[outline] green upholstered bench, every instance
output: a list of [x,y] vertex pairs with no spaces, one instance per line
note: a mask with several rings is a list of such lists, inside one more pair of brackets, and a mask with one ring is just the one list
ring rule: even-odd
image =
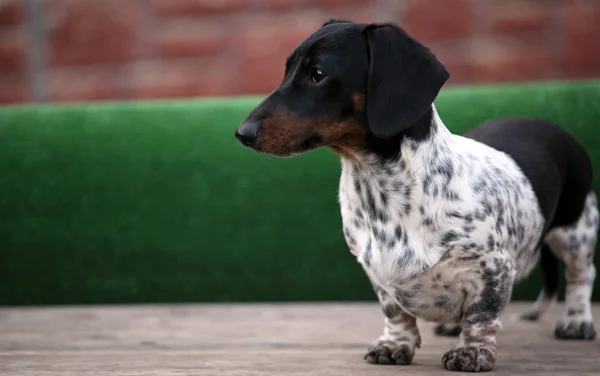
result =
[[[0,305],[30,304],[326,300],[375,300],[370,285],[360,267],[348,251],[343,240],[337,195],[340,166],[336,154],[324,148],[292,159],[278,159],[252,152],[238,144],[233,135],[238,124],[261,97],[247,97],[168,101],[99,103],[28,106],[7,106],[0,109]],[[486,119],[506,115],[537,116],[551,120],[570,130],[591,154],[596,169],[595,186],[600,187],[600,81],[575,81],[486,86],[456,86],[443,89],[436,103],[442,119],[453,132],[460,133]],[[514,299],[535,299],[540,282],[538,272],[515,289]],[[600,301],[600,282],[594,296]]]

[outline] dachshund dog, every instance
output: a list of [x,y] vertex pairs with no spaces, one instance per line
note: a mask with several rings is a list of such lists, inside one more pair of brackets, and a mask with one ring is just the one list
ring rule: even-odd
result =
[[346,20],[329,20],[294,49],[287,59],[285,74],[279,86],[250,112],[234,134],[240,142],[255,151],[281,157],[293,156],[325,145],[341,157],[339,196],[345,241],[372,283],[385,317],[384,331],[364,356],[369,363],[410,365],[421,340],[416,318],[437,322],[436,333],[460,336],[457,345],[442,356],[442,365],[449,370],[476,372],[493,370],[496,362],[496,338],[501,326],[499,316],[510,299],[514,284],[528,276],[540,259],[546,282],[535,307],[521,317],[535,321],[556,297],[559,257],[566,265],[566,309],[555,327],[555,338],[592,340],[596,336],[590,301],[596,272],[593,262],[599,218],[595,194],[592,188],[592,168],[589,156],[570,134],[555,124],[536,118],[502,118],[485,121],[462,136],[451,133],[442,121],[433,103],[450,74],[428,48],[394,23],[362,24]]

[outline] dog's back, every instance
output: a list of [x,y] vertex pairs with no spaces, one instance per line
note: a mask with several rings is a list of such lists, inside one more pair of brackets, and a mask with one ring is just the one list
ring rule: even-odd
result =
[[507,154],[517,163],[529,180],[538,199],[540,207],[546,221],[545,232],[553,228],[573,224],[581,215],[587,195],[592,187],[592,166],[589,156],[580,144],[567,131],[547,121],[534,118],[500,118],[486,121],[465,133],[465,137],[478,141]]

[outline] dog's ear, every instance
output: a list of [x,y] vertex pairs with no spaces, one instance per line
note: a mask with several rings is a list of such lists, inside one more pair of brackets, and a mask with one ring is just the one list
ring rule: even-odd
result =
[[332,24],[347,23],[354,23],[354,22],[348,19],[330,19],[324,23],[321,27],[324,27]]
[[368,76],[366,98],[366,115],[369,128],[374,135],[380,138],[390,138],[405,130],[417,122],[426,112],[434,101],[443,85],[449,77],[449,73],[429,49],[411,36],[398,26],[391,24],[371,24],[364,29],[368,40],[370,59],[370,66]]

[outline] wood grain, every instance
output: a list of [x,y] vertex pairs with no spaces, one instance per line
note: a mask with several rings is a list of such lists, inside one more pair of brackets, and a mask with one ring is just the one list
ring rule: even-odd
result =
[[[371,303],[351,303],[347,304],[315,304],[111,306],[31,308],[0,308],[0,375],[74,375],[78,376],[99,375],[212,375],[265,375],[321,376],[332,375],[445,375],[440,362],[443,352],[454,345],[455,339],[432,336],[432,324],[420,322],[423,345],[410,366],[384,366],[367,364],[362,360],[366,348],[382,331],[383,317],[378,306]],[[557,341],[552,336],[555,320],[562,306],[556,306],[538,323],[519,322],[514,317],[514,313],[523,311],[528,305],[512,304],[504,314],[504,330],[499,338],[499,360],[494,375],[600,375],[600,341]],[[600,316],[600,304],[594,307],[596,319]]]

